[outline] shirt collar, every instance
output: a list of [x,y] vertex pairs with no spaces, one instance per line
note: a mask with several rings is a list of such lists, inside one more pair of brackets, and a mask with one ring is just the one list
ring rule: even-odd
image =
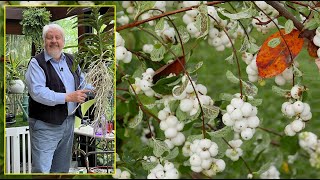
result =
[[[47,50],[44,50],[44,54],[45,60],[46,62],[52,59],[54,59],[45,51]],[[62,51],[61,60],[65,60],[65,55]]]

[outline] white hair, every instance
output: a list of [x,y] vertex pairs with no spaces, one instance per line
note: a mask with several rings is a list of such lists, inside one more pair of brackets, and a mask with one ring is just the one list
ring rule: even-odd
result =
[[45,42],[46,33],[47,35],[48,30],[52,29],[56,29],[60,31],[62,35],[64,42],[65,40],[65,34],[64,30],[60,25],[56,24],[47,24],[49,25],[45,25],[43,28],[43,30],[42,37]]

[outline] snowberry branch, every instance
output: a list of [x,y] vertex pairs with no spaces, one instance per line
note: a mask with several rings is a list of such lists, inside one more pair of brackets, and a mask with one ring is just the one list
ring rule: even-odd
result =
[[[242,82],[241,73],[239,61],[238,57],[236,53],[236,48],[235,48],[233,43],[228,33],[225,29],[224,27],[223,30],[227,36],[232,46],[234,55],[236,59],[238,71],[240,90],[240,96],[242,99],[243,93],[242,86]],[[218,25],[219,23],[214,17],[209,14],[207,15],[214,20]]]
[[[138,104],[143,112],[154,118],[160,123],[160,119],[158,117],[151,113],[147,110],[145,109],[143,105],[135,91],[133,87],[132,86],[132,85],[128,79],[127,81],[128,83],[134,93],[137,100],[138,100]],[[124,75],[124,73],[121,68],[117,65],[117,69],[119,70],[122,75]]]
[[[245,160],[240,156],[239,158],[243,161],[250,174],[254,173],[252,171]],[[222,137],[223,140],[232,150],[233,148],[224,137]]]
[[[194,8],[197,8],[199,5],[195,6],[192,6],[188,7],[173,11],[168,12],[155,16],[152,17],[144,20],[139,21],[135,21],[135,22],[118,27],[116,30],[118,32],[125,29],[135,27],[141,24],[154,20],[159,19],[165,16],[171,15],[183,12],[190,10]],[[212,5],[224,3],[226,1],[213,1],[215,2],[209,2],[205,4],[207,5]]]
[[[248,40],[249,42],[250,39],[246,29],[243,24],[240,20],[237,20],[240,24],[243,30],[244,30],[244,34],[245,33]],[[234,8],[232,4],[229,2],[228,3],[235,12],[238,13],[236,9],[237,8]],[[226,11],[228,12],[227,9]]]

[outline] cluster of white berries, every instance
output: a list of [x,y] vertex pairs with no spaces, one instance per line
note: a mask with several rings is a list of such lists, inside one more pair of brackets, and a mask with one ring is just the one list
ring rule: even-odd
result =
[[[291,67],[286,68],[281,74],[280,74],[275,77],[275,82],[277,85],[282,86],[286,84],[287,83],[292,83],[293,75],[293,68]],[[298,65],[298,63],[295,63],[296,68]]]
[[[183,21],[187,26],[187,30],[191,36],[191,37],[195,37],[195,38],[199,37],[200,33],[200,30],[196,27],[195,23],[196,19],[196,17],[199,13],[200,12],[196,9],[191,9],[193,10],[186,11],[186,12],[183,17]],[[193,6],[200,5],[201,2],[199,1],[182,1],[183,7],[188,7]]]
[[[152,136],[153,135],[155,135],[154,127],[151,123],[150,126],[150,130],[149,127],[143,128],[142,132],[142,136],[140,138],[142,142],[147,143],[148,141]],[[150,131],[151,128],[151,133]]]
[[310,156],[310,157],[309,161],[312,167],[320,168],[320,139],[318,139],[317,135],[311,132],[303,132],[299,134],[299,144],[303,149],[307,151]]
[[135,84],[132,85],[135,90],[136,93],[138,94],[142,92],[147,96],[150,97],[154,96],[155,94],[154,90],[151,88],[153,85],[153,77],[155,72],[154,71],[152,68],[148,68],[143,74],[142,72],[142,79],[138,77],[135,78]]
[[[260,122],[260,120],[257,116],[257,107],[254,106],[240,98],[240,94],[238,93],[234,95],[236,96],[236,97],[232,99],[230,104],[226,107],[227,112],[223,115],[222,120],[223,123],[227,126],[231,126],[235,132],[236,133],[240,133],[242,139],[246,140],[250,140],[253,136],[255,132],[255,128],[259,126]],[[253,99],[253,97],[249,96],[248,97],[249,99]]]
[[155,167],[151,170],[150,169],[150,174],[148,174],[147,179],[179,179],[179,173],[177,169],[175,168],[173,163],[166,160],[165,162],[164,160],[164,165],[163,165],[160,163]]
[[227,143],[232,147],[228,149],[227,149],[225,153],[225,155],[231,159],[232,161],[236,161],[240,158],[239,157],[243,155],[243,151],[240,147],[242,144],[243,143],[241,139],[235,139],[237,140],[232,140]]
[[127,170],[122,170],[118,168],[117,167],[116,172],[114,175],[112,175],[113,178],[118,179],[131,179],[131,175],[130,172],[126,171]]
[[273,165],[266,171],[264,172],[260,175],[261,180],[262,179],[280,179],[280,174],[276,167]]
[[155,47],[151,44],[144,44],[143,46],[143,50],[142,48],[143,52],[150,54],[154,48]]
[[122,11],[118,12],[117,13],[117,21],[116,19],[117,23],[119,23],[120,25],[124,25],[129,23],[129,19],[128,15],[127,15]]
[[164,21],[164,26],[162,30],[157,30],[155,31],[158,36],[162,38],[162,40],[166,43],[175,43],[175,31],[173,27],[170,27],[167,21]]
[[135,6],[133,1],[122,1],[122,6],[126,11],[128,14],[133,15],[136,11]]
[[257,55],[258,54],[254,55],[248,52],[244,52],[242,55],[242,60],[247,64],[246,71],[248,75],[248,80],[251,82],[257,82],[259,78],[258,73],[258,68],[256,62]]
[[120,34],[121,33],[116,32],[115,36],[116,40],[116,57],[117,61],[121,61],[121,60],[125,63],[130,63],[132,58],[132,53],[129,51],[124,47],[125,45],[125,41]]
[[182,131],[184,126],[184,123],[179,121],[177,117],[172,114],[169,107],[165,107],[164,109],[159,111],[158,116],[158,117],[161,121],[160,124],[160,128],[163,132],[164,130],[165,137],[167,138],[164,142],[167,144],[170,149],[172,149],[176,146],[178,146],[182,145],[185,141],[185,135],[181,132],[179,131]]
[[[207,89],[204,85],[200,84],[196,84],[195,81],[192,81],[192,85],[188,79],[188,83],[184,91],[178,96],[173,93],[173,97],[179,100],[180,100],[180,102],[179,107],[181,111],[185,112],[191,116],[195,115],[198,112],[199,108],[199,102],[194,91],[193,85],[194,86],[199,98],[201,105],[206,105],[210,106],[214,103],[211,97],[206,95],[207,93]],[[187,76],[183,76],[182,81],[183,84],[187,79]],[[172,89],[174,93],[175,88],[179,88],[181,86],[176,86]]]
[[201,172],[210,177],[217,174],[215,173],[222,172],[225,168],[226,164],[225,163],[222,159],[218,159],[214,158],[218,153],[218,145],[214,142],[209,139],[204,139],[198,140],[200,139],[195,139],[190,145],[190,147],[189,154],[185,154],[190,156],[190,159],[189,159],[192,171],[199,173]]
[[317,55],[320,59],[320,28],[319,26],[316,30],[316,34],[313,38],[313,43],[317,46],[319,47],[317,51]]
[[288,101],[283,103],[281,109],[282,113],[289,118],[296,117],[294,118],[296,119],[286,126],[284,131],[286,135],[290,136],[294,136],[297,132],[299,132],[305,128],[305,122],[310,120],[312,117],[310,106],[308,103],[304,103],[298,99],[301,99],[302,92],[304,91],[304,87],[303,87],[299,85],[295,85],[291,90],[291,99]]
[[[268,33],[270,31],[268,30],[277,26],[273,23],[279,24],[278,23],[278,21],[275,17],[280,13],[278,11],[264,1],[254,1],[257,6],[263,11],[267,14],[273,19],[274,23],[266,16],[263,12],[259,12],[259,15],[256,17],[252,19],[252,24],[257,30],[258,31],[263,33],[264,34]],[[259,24],[256,24],[261,22],[269,22],[268,24],[258,25]]]

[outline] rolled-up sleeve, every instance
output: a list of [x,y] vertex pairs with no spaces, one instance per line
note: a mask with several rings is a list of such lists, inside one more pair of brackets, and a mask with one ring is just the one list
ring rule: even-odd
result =
[[36,59],[32,58],[28,67],[27,71],[25,75],[25,79],[29,94],[34,100],[42,104],[50,106],[54,106],[58,104],[64,104],[65,102],[66,93],[61,93],[55,92],[46,87],[46,78],[45,74],[43,70],[39,65]]

